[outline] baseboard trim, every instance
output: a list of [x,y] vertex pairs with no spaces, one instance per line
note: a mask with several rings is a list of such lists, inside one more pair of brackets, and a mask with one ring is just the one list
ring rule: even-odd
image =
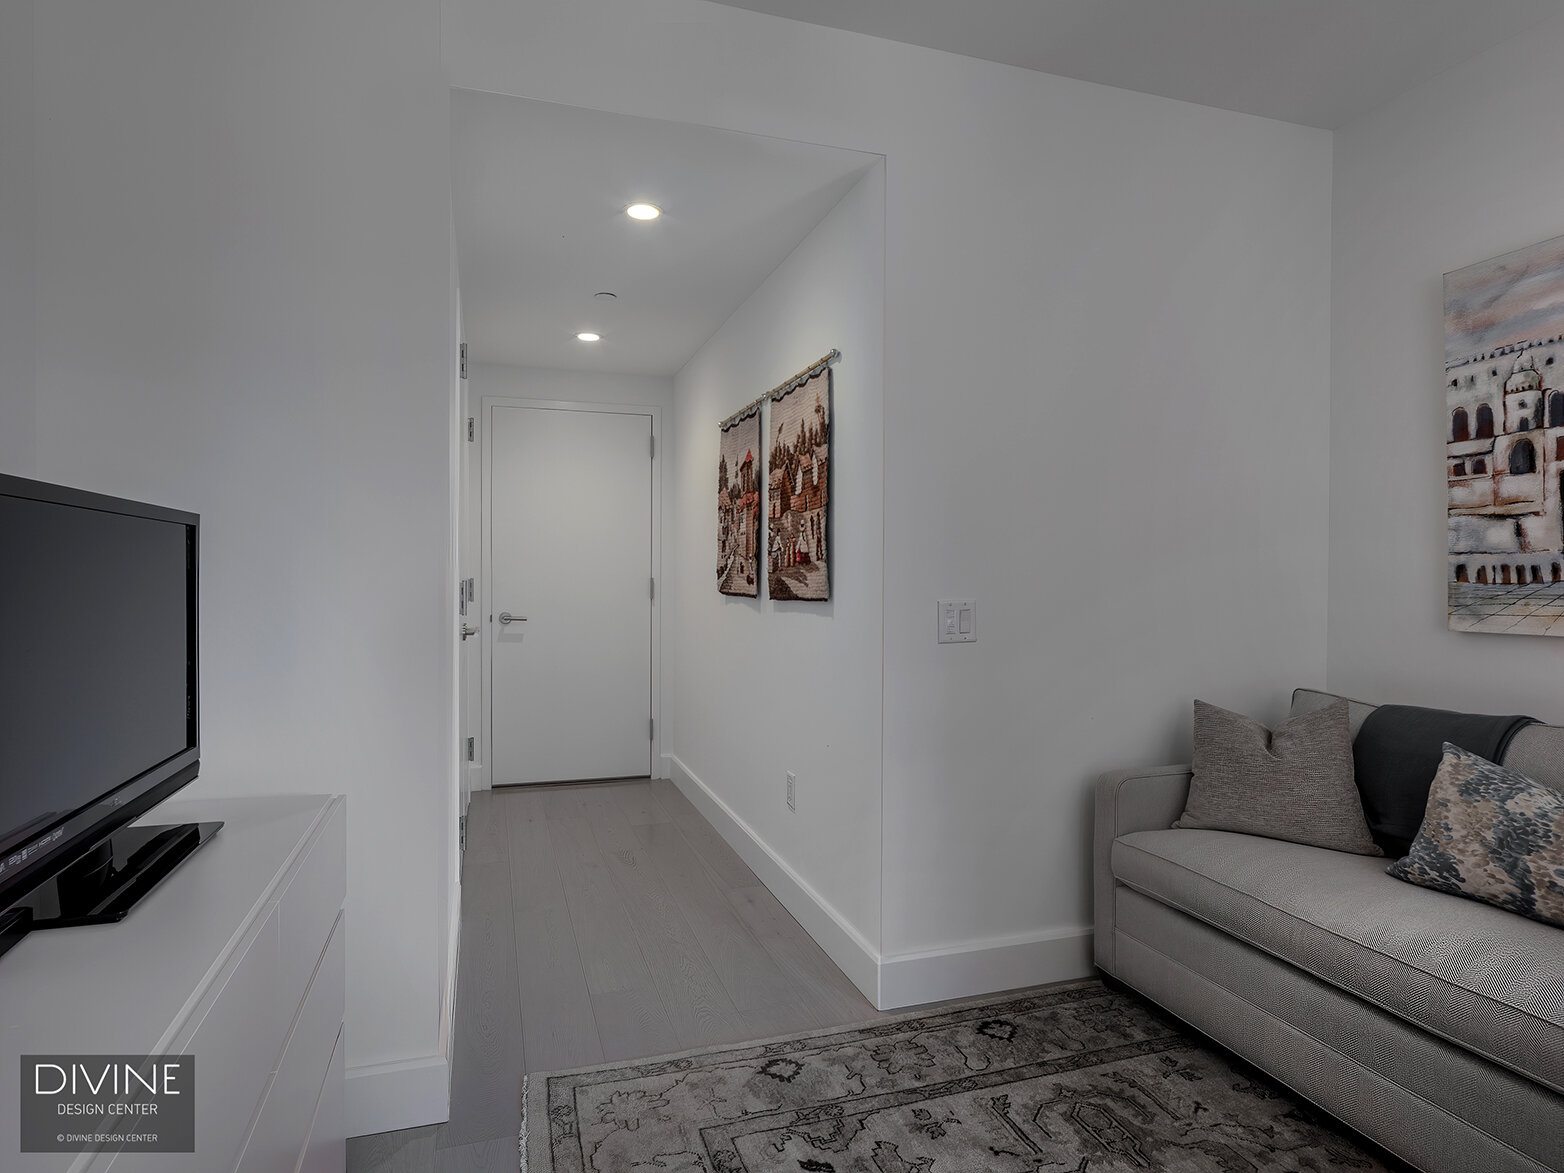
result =
[[1089,976],[1092,972],[1092,926],[1067,926],[1021,935],[979,940],[933,950],[883,956],[785,861],[674,754],[664,754],[673,782],[853,983],[878,1009],[887,1010]]
[[1093,970],[1091,952],[1094,931],[1090,926],[1059,928],[1017,937],[982,940],[937,950],[881,957],[879,972],[880,1009],[894,1009],[954,998],[978,996],[1023,987],[1090,976]]
[[449,1118],[450,1096],[450,1065],[444,1056],[436,1055],[389,1063],[348,1067],[345,1080],[345,1114],[348,1137],[359,1136],[445,1122]]
[[844,917],[767,844],[675,754],[664,754],[673,783],[700,812],[851,981],[872,1003],[878,1004],[879,953]]

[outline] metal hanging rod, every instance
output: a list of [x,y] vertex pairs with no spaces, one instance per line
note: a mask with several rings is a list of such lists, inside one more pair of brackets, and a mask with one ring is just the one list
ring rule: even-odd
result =
[[721,425],[721,430],[725,431],[750,416],[766,401],[779,399],[797,387],[808,381],[841,357],[839,350],[833,348],[830,352],[776,387],[753,400],[725,419]]

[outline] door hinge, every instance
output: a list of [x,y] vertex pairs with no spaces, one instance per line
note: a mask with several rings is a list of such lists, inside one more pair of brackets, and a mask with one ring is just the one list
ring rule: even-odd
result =
[[469,443],[474,442],[475,438],[475,424],[474,417],[467,417],[466,432],[466,438]]
[[466,342],[461,342],[459,348],[459,370],[460,378],[464,380],[468,379],[468,350]]
[[655,740],[655,719],[649,716],[649,740]]
[[459,850],[464,852],[466,847],[467,837],[467,817],[466,814],[459,816]]
[[468,737],[465,742],[466,758],[468,762],[475,762],[475,737]]
[[649,456],[655,460],[655,435],[651,435],[649,438]]
[[649,579],[649,597],[655,601],[655,576]]

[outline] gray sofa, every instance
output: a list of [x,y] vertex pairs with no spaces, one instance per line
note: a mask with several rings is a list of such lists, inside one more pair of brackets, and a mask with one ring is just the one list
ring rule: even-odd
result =
[[[1385,875],[1386,860],[1234,833],[1169,828],[1182,812],[1190,776],[1187,767],[1171,766],[1110,774],[1097,783],[1094,856],[1095,962],[1103,972],[1141,993],[1376,1142],[1429,1173],[1564,1171],[1564,931],[1481,903],[1420,888]],[[1503,763],[1564,790],[1564,727],[1532,726],[1516,734]],[[1294,696],[1293,713],[1314,709],[1336,698],[1302,689]],[[1352,702],[1354,735],[1373,706]]]

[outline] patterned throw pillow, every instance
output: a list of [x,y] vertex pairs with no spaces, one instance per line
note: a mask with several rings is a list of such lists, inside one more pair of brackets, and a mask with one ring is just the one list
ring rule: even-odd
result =
[[1194,703],[1194,746],[1191,781],[1185,809],[1174,827],[1228,831],[1262,836],[1363,855],[1382,855],[1370,836],[1356,784],[1347,702],[1341,699],[1319,710],[1292,717],[1273,732],[1255,720],[1196,699]]
[[1544,922],[1564,927],[1564,793],[1446,742],[1443,759],[1432,784],[1423,824],[1407,856],[1388,867],[1387,874],[1422,886],[1478,900]]

